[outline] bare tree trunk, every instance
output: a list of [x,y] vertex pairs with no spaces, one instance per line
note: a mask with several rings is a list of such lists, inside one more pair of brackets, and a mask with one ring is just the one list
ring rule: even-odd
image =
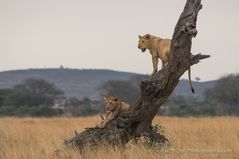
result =
[[199,11],[202,7],[201,0],[187,0],[185,7],[181,15],[175,28],[172,40],[170,57],[170,61],[168,65],[161,70],[157,72],[156,76],[152,79],[148,81],[142,81],[140,87],[140,94],[137,99],[134,105],[132,105],[128,111],[120,113],[116,118],[106,125],[104,129],[94,128],[89,128],[73,137],[73,138],[65,142],[67,146],[68,145],[73,145],[81,149],[85,147],[92,147],[103,144],[118,145],[124,145],[130,140],[136,137],[142,136],[147,132],[157,137],[150,127],[151,123],[157,112],[160,106],[162,105],[172,92],[178,83],[180,78],[183,74],[186,71],[193,65],[199,62],[199,60],[210,57],[208,55],[200,55],[202,54],[192,55],[191,52],[191,43],[192,37],[195,37],[197,33],[196,26],[197,16]]

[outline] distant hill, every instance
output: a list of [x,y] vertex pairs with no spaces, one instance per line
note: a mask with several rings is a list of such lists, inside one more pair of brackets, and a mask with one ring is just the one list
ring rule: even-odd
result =
[[19,70],[0,72],[0,88],[11,88],[15,85],[21,83],[25,80],[30,78],[43,79],[53,83],[64,91],[66,96],[74,96],[80,98],[87,96],[93,99],[98,99],[100,96],[100,92],[98,89],[103,82],[110,80],[127,80],[136,75],[135,73],[131,73],[114,71],[110,70],[78,69],[30,69],[26,70]]
[[[11,88],[17,84],[21,83],[25,80],[30,78],[43,79],[53,83],[64,91],[66,96],[70,97],[79,97],[77,98],[89,97],[92,99],[99,99],[101,93],[99,88],[103,82],[110,80],[128,80],[135,76],[140,74],[126,72],[122,72],[110,70],[80,69],[68,69],[61,68],[57,69],[39,69],[17,70],[0,72],[0,88]],[[195,97],[202,98],[202,94],[205,89],[212,87],[215,83],[215,81],[210,81],[208,82],[193,82],[194,87],[196,92]],[[187,80],[181,80],[174,92],[176,94],[191,96],[192,94],[189,87]]]

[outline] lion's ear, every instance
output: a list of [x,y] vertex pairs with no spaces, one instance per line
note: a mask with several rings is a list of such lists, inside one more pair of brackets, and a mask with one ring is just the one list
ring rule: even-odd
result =
[[147,34],[146,33],[145,38],[149,39],[150,35],[151,34]]
[[141,39],[143,37],[140,35],[138,35],[138,38]]
[[108,99],[107,98],[107,96],[104,96],[104,100]]

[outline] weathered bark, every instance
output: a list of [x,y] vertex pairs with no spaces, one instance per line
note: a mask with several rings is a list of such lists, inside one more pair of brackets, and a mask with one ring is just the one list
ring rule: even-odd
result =
[[67,145],[73,145],[81,149],[85,147],[93,147],[104,143],[112,145],[124,145],[130,140],[136,137],[142,136],[147,132],[156,136],[157,136],[150,128],[151,123],[159,108],[162,105],[172,92],[178,83],[180,78],[183,74],[186,71],[193,65],[197,63],[201,60],[209,57],[209,55],[200,55],[202,54],[192,55],[191,52],[191,43],[192,37],[195,37],[197,33],[196,26],[197,16],[199,11],[202,7],[201,0],[187,0],[185,7],[181,15],[175,28],[172,40],[170,57],[170,61],[168,65],[161,70],[157,72],[154,78],[148,81],[142,81],[140,87],[140,94],[136,100],[135,104],[131,106],[129,110],[125,112],[120,113],[114,120],[107,124],[105,128],[101,129],[97,128],[93,128],[87,129],[66,142]]

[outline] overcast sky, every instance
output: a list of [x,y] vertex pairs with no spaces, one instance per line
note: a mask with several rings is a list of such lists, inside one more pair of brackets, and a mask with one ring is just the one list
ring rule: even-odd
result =
[[[148,74],[152,73],[152,68],[151,55],[147,52],[142,54],[137,47],[138,35],[148,33],[165,38],[171,38],[176,22],[184,7],[186,0],[0,0],[0,71],[16,69],[39,68],[55,68],[61,65],[70,68],[102,68]],[[198,35],[193,41],[192,53],[197,53],[201,52],[212,56],[210,59],[204,60],[199,64],[192,67],[192,74],[193,78],[200,77],[203,81],[215,79],[230,73],[239,73],[239,0],[202,0],[203,8],[199,13],[197,28],[198,30]]]

